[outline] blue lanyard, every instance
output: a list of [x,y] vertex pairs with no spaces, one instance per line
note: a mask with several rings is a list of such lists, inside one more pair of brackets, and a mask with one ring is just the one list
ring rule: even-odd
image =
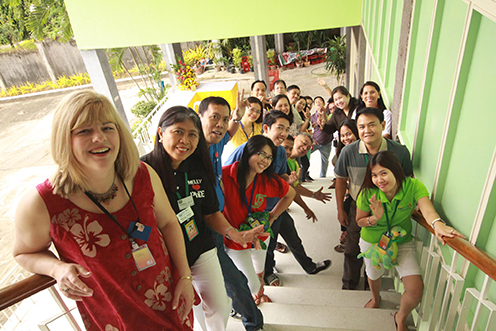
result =
[[386,217],[387,226],[388,230],[389,233],[391,229],[390,222],[391,219],[391,221],[392,223],[392,219],[393,220],[395,215],[400,201],[398,200],[396,200],[396,205],[395,205],[392,217],[389,220],[388,212],[387,208],[386,203],[382,203],[384,212]]
[[255,177],[252,184],[252,188],[250,202],[248,206],[248,204],[246,196],[246,193],[244,196],[245,204],[247,205],[248,215],[249,216],[251,216],[251,208],[254,194],[256,181],[256,175]]
[[[248,141],[249,139],[249,137],[246,132],[242,123],[241,121],[240,123],[241,127],[247,139]],[[252,122],[252,135],[254,135],[254,125]]]

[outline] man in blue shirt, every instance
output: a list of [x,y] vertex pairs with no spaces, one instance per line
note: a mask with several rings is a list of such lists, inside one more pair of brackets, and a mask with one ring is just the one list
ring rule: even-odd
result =
[[[222,168],[221,159],[224,147],[237,130],[245,109],[245,103],[242,98],[243,94],[238,92],[237,107],[231,117],[229,104],[224,98],[218,97],[207,97],[200,103],[198,112],[202,123],[202,127],[210,153],[214,168],[216,180],[216,190],[220,212],[224,207],[224,195],[222,189]],[[224,278],[227,294],[232,300],[232,304],[234,311],[242,316],[242,321],[246,331],[263,330],[263,315],[257,307],[254,301],[248,286],[247,280],[243,273],[239,271],[225,251],[223,241],[223,236],[213,231],[212,231],[217,248],[217,252]]]

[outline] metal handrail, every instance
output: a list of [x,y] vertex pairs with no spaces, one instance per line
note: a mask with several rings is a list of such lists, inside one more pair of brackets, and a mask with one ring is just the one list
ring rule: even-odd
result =
[[[445,238],[447,245],[464,257],[467,260],[486,274],[492,279],[496,281],[496,260],[491,257],[484,251],[478,248],[466,240],[458,237],[453,238]],[[419,211],[415,211],[412,216],[413,219],[430,232],[435,235],[434,231]]]

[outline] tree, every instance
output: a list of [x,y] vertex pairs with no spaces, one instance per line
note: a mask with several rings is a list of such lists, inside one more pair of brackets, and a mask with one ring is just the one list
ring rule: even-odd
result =
[[0,0],[0,44],[10,44],[13,48],[16,43],[29,38],[29,33],[25,24],[25,18],[29,12],[30,2],[26,0]]
[[346,36],[335,36],[334,39],[329,39],[327,43],[328,49],[326,56],[326,67],[325,65],[326,70],[334,72],[339,84],[342,84],[342,80],[346,71],[346,44],[345,40]]
[[63,0],[34,0],[31,5],[29,14],[26,19],[26,26],[32,36],[38,40],[43,40],[47,38],[64,42],[68,41],[73,37],[73,33],[69,18]]

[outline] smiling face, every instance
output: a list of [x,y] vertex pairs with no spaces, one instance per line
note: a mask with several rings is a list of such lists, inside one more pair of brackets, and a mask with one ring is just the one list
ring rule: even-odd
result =
[[306,109],[306,103],[305,99],[301,98],[296,102],[295,107],[298,112],[304,112]]
[[276,121],[270,128],[265,124],[263,128],[264,130],[264,135],[270,139],[271,139],[275,146],[280,146],[284,142],[288,135],[289,131],[289,121],[284,118],[278,118]]
[[363,87],[363,93],[362,91],[361,97],[364,102],[366,107],[378,108],[378,100],[380,96],[380,92],[377,91],[374,86],[368,85],[367,85]]
[[260,82],[259,82],[255,84],[252,91],[251,90],[251,95],[260,99],[266,97],[266,88],[264,84]]
[[313,106],[313,100],[311,98],[307,98],[305,99],[307,104],[306,106],[306,110],[311,111]]
[[286,114],[289,115],[291,109],[287,99],[283,97],[277,101],[277,102],[274,108],[277,110],[281,111]]
[[115,124],[111,122],[99,123],[91,125],[83,126],[73,129],[71,133],[72,150],[77,161],[84,170],[91,170],[106,171],[113,169],[115,161],[119,152],[120,144],[119,134]]
[[193,154],[199,142],[199,131],[192,120],[189,119],[183,122],[175,123],[164,130],[160,127],[158,128],[158,132],[162,140],[163,147],[169,156],[170,156],[173,169],[177,169],[181,163],[183,161]]
[[272,150],[271,149],[269,145],[265,145],[262,149],[262,150],[257,153],[254,154],[249,158],[248,163],[251,171],[253,171],[256,173],[261,173],[266,169],[269,167],[273,160]]
[[286,89],[283,83],[281,81],[273,86],[273,90],[275,95],[284,94],[286,94]]
[[307,153],[310,149],[312,146],[312,142],[310,138],[305,135],[300,134],[295,137],[294,140],[293,156],[296,157],[301,157],[307,154]]
[[344,125],[340,128],[340,139],[343,145],[348,145],[354,142],[358,139],[353,133],[350,128]]
[[229,109],[227,106],[223,105],[210,104],[207,109],[200,117],[202,125],[203,132],[208,146],[216,144],[220,142],[224,136],[228,128],[230,117]]
[[343,110],[348,110],[350,98],[350,96],[344,95],[338,91],[333,95],[334,105],[337,107]]
[[371,178],[374,185],[375,185],[389,197],[391,197],[395,195],[397,191],[397,182],[395,177],[393,173],[387,168],[382,167],[382,166],[378,164],[371,168]]
[[359,138],[367,145],[374,146],[379,145],[382,138],[382,132],[386,123],[384,121],[381,125],[377,116],[370,114],[363,114],[358,117],[357,121],[357,125],[359,134]]
[[243,116],[243,118],[247,118],[250,122],[255,122],[261,115],[262,110],[261,109],[260,105],[257,103],[250,103],[248,107],[246,107],[246,110]]
[[291,104],[294,105],[298,100],[300,96],[300,90],[296,88],[292,89],[288,92],[286,92],[287,97],[288,97]]
[[321,100],[323,99],[317,98],[315,101],[315,107],[317,112],[320,112],[325,111],[325,105],[323,101]]
[[282,145],[285,149],[287,158],[291,158],[292,153],[294,145],[294,141],[292,140],[286,139],[282,144]]

